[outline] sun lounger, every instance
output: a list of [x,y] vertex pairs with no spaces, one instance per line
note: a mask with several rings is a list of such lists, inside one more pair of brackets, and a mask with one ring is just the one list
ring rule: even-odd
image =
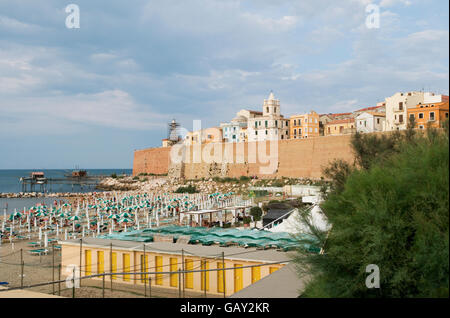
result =
[[41,246],[41,243],[39,242],[29,242],[28,245],[30,245],[32,247]]
[[46,254],[44,255],[48,254],[48,250],[46,249],[36,249],[34,250],[30,250],[29,253],[33,255],[41,255]]

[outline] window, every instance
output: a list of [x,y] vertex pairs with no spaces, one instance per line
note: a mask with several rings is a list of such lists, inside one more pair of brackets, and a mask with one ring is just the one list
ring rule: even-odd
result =
[[289,126],[289,121],[286,121],[286,126]]
[[269,110],[269,107],[266,107],[266,111],[268,114]]
[[278,127],[278,122],[279,121],[275,120],[275,127]]
[[309,131],[310,132],[312,132],[312,128],[310,126]]
[[297,130],[295,128],[294,130],[294,135],[298,134],[297,133]]
[[424,118],[424,114],[423,113],[419,113],[419,119],[423,119]]
[[364,127],[368,126],[367,125],[367,121],[364,121]]
[[294,126],[296,126],[296,120],[294,120]]
[[315,132],[317,133],[318,132],[318,128],[315,128]]
[[265,129],[265,134],[268,135],[268,131],[266,130]]
[[309,122],[308,121],[308,119],[305,119],[305,123]]
[[380,124],[380,118],[377,118],[377,124]]
[[399,122],[402,123],[403,123],[403,115],[399,115]]
[[258,131],[255,131],[255,135],[258,135]]
[[268,121],[265,121],[265,126],[267,129],[268,125]]
[[429,116],[429,120],[432,121],[436,120],[435,119],[435,113],[434,112],[430,112]]
[[447,111],[445,114],[445,118],[449,119],[447,118],[449,118],[449,113]]
[[399,110],[403,110],[403,102],[399,102]]
[[281,139],[284,139],[284,136],[282,134]]
[[298,125],[301,126],[301,119],[298,120]]
[[419,125],[419,129],[424,129],[424,126],[423,125]]

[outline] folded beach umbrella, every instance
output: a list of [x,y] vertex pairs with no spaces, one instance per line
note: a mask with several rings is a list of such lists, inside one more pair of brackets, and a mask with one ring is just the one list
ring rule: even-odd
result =
[[131,221],[132,220],[125,218],[123,218],[119,220],[119,223],[130,223]]
[[70,221],[80,220],[80,217],[76,215],[72,216],[68,218]]

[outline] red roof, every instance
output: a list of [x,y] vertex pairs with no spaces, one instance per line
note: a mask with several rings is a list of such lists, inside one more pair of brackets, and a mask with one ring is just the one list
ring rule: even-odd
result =
[[375,110],[381,107],[384,107],[382,106],[372,106],[374,107],[369,107],[357,110],[358,112],[361,111],[366,111]]

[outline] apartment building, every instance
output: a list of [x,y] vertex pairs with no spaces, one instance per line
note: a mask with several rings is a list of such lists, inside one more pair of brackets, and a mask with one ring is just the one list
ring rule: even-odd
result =
[[187,133],[184,141],[185,145],[193,145],[201,143],[205,144],[208,143],[212,143],[223,142],[222,131],[223,130],[219,127],[210,127],[212,128],[208,128],[192,132]]
[[315,137],[319,137],[319,116],[316,112],[312,111],[310,113],[299,115],[294,115],[290,117],[290,139],[298,139]]
[[422,104],[430,104],[443,102],[448,101],[448,96],[444,95],[437,94],[429,92],[421,92],[415,91],[411,92],[403,93],[399,92],[390,97],[386,98],[386,117],[385,130],[387,131],[407,129],[408,109],[411,108],[416,108],[417,105]]
[[356,131],[363,133],[381,132],[384,128],[385,124],[385,114],[381,112],[366,111],[362,113],[355,118],[356,127]]
[[427,128],[429,126],[435,128],[441,127],[444,121],[448,120],[449,116],[449,104],[448,100],[444,102],[430,103],[424,104],[420,103],[413,108],[408,108],[407,112],[409,120],[414,120],[416,128],[423,129]]
[[347,119],[343,119],[333,120],[324,125],[324,136],[337,135],[350,134],[355,132],[356,131],[355,120],[354,118],[345,118]]

